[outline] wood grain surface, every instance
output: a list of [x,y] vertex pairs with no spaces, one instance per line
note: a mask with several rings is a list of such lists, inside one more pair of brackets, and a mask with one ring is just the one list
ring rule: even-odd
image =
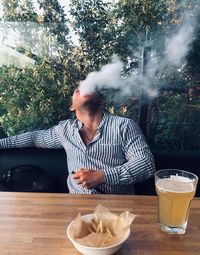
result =
[[79,212],[83,215],[93,212],[98,203],[100,203],[105,206],[111,211],[118,214],[126,210],[138,215],[131,227],[131,235],[116,255],[200,255],[200,199],[196,198],[192,201],[189,218],[187,233],[183,235],[169,235],[158,230],[156,225],[157,219],[157,200],[156,196],[145,196],[91,195],[52,194],[38,193],[22,193],[0,192],[0,255],[80,255],[73,246],[66,236],[66,230],[68,225],[76,216]]

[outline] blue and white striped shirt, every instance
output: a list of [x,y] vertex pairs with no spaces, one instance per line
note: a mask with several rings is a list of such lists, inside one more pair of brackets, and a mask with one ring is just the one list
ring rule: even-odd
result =
[[[82,126],[82,123],[78,120],[69,119],[69,120],[62,121],[57,125],[49,129],[30,132],[6,138],[0,140],[0,148],[32,147],[34,146],[42,148],[64,148],[66,152],[67,158],[68,171],[69,173],[67,181],[70,193],[82,193],[88,194],[99,193],[99,188],[103,193],[116,194],[134,194],[134,183],[140,182],[152,176],[155,170],[153,157],[151,152],[138,125],[133,120],[126,118],[104,114],[103,118],[98,127],[96,136],[93,139],[88,145],[85,145],[79,133]],[[104,173],[106,182],[98,186],[98,189],[87,189],[77,184],[75,180],[72,177],[72,172],[76,171],[80,168],[85,168],[95,170],[102,170]]]

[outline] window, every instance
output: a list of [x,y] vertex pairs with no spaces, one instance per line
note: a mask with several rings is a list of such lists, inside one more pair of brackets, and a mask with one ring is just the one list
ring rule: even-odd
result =
[[3,137],[32,130],[46,128],[53,125],[66,118],[72,118],[69,110],[72,94],[75,88],[93,72],[98,72],[100,80],[93,76],[94,85],[103,92],[106,99],[105,110],[111,113],[129,117],[137,121],[145,134],[148,142],[153,149],[170,150],[200,150],[200,135],[198,131],[200,122],[200,78],[199,74],[200,58],[200,51],[199,6],[192,1],[182,2],[160,0],[156,1],[80,1],[76,0],[66,1],[57,0],[47,1],[8,1],[1,1],[0,12],[1,17],[0,28],[0,127],[0,136]]

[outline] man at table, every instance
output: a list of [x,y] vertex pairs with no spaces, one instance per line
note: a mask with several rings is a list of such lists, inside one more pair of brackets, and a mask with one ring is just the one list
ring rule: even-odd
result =
[[38,130],[5,138],[0,140],[0,148],[16,148],[29,147],[52,148],[64,148],[66,152],[68,169],[69,174],[67,182],[70,193],[93,194],[97,193],[118,194],[134,194],[134,183],[142,182],[152,176],[155,170],[153,157],[151,152],[138,125],[131,119],[106,114],[101,111],[101,100],[98,94],[82,95],[78,89],[73,93],[71,109],[76,113],[76,120],[69,119],[58,123],[60,124],[46,130]]

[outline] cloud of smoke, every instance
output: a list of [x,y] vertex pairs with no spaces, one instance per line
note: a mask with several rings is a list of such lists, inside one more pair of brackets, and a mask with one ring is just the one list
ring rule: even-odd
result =
[[185,11],[182,18],[182,23],[174,35],[166,40],[165,50],[164,48],[165,55],[166,56],[162,57],[155,55],[153,50],[150,58],[146,66],[146,72],[144,76],[138,75],[132,75],[126,79],[122,78],[121,73],[124,65],[117,56],[113,57],[111,63],[107,64],[101,68],[101,70],[97,72],[92,72],[87,76],[85,80],[80,82],[80,90],[82,94],[88,94],[93,93],[97,90],[100,90],[104,88],[110,88],[121,89],[122,94],[127,94],[134,90],[138,90],[138,87],[143,89],[150,97],[155,97],[158,95],[158,91],[152,88],[151,85],[152,81],[158,73],[163,72],[167,66],[178,66],[184,63],[184,59],[187,55],[190,49],[192,43],[195,38],[194,29],[195,31],[195,19],[194,19],[196,10],[193,10],[192,19],[187,13],[187,11],[192,12],[191,8],[190,10]]
[[93,93],[97,90],[100,90],[104,88],[110,88],[117,89],[123,86],[124,82],[121,76],[121,72],[123,68],[124,65],[117,56],[113,56],[112,59],[111,63],[104,65],[99,72],[91,72],[87,77],[85,80],[80,82],[80,90],[81,94],[89,94]]
[[167,58],[171,63],[175,65],[179,65],[187,54],[190,48],[190,46],[195,37],[194,36],[194,24],[193,26],[191,22],[185,22],[187,23],[183,24],[175,36],[168,40],[166,47],[167,54]]
[[[81,81],[79,87],[81,94],[84,95],[91,94],[106,88],[120,90],[123,94],[124,95],[129,95],[133,89],[135,92],[138,88],[140,82],[141,83],[140,75],[136,74],[132,75],[127,78],[121,77],[121,73],[124,67],[124,63],[120,60],[118,56],[114,55],[112,59],[111,63],[104,65],[99,72],[91,72],[84,81]],[[146,82],[143,82],[143,86],[150,96],[155,96],[157,95],[156,91],[147,86]]]
[[[164,48],[165,55],[159,56],[153,56],[149,61],[147,65],[147,73],[146,77],[151,81],[156,75],[164,71],[166,67],[175,67],[179,68],[185,64],[185,58],[190,50],[193,42],[195,38],[195,29],[197,25],[197,21],[196,18],[199,10],[199,6],[195,0],[194,1],[193,9],[186,8],[179,19],[180,24],[179,24],[177,29],[171,37],[166,38],[165,45],[165,50]],[[182,1],[182,5],[187,6],[187,1]],[[154,53],[152,49],[152,56]]]

